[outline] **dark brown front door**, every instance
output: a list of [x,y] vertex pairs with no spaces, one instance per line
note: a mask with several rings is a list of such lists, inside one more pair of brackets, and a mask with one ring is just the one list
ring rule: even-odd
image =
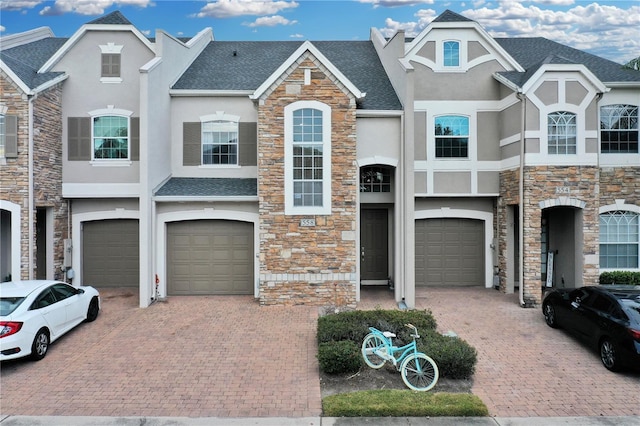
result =
[[361,259],[361,280],[365,285],[367,280],[372,284],[378,282],[385,283],[389,276],[388,267],[388,209],[363,209],[361,212],[361,247],[360,251]]

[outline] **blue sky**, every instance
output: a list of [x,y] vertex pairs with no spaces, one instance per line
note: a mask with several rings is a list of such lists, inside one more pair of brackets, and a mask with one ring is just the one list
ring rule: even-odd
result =
[[402,28],[407,36],[415,36],[443,11],[450,9],[480,23],[494,37],[545,37],[623,64],[640,55],[640,0],[609,1],[605,0],[500,0],[496,1],[480,0],[451,1],[429,0],[279,0],[265,1],[243,0],[193,1],[142,0],[0,0],[0,35],[12,34],[42,26],[49,26],[58,37],[69,37],[83,24],[118,8],[139,29],[152,37],[158,28],[176,36],[193,36],[205,27],[212,27],[216,40],[368,40],[371,27],[377,28],[388,37]]

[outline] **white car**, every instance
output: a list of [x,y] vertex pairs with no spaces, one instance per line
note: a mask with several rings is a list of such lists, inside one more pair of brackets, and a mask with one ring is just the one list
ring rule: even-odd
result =
[[63,282],[50,280],[33,280],[0,283],[0,361],[28,356],[37,361],[45,357],[50,344],[83,321],[91,322],[97,318],[101,305],[99,293],[95,288],[88,286],[74,287]]

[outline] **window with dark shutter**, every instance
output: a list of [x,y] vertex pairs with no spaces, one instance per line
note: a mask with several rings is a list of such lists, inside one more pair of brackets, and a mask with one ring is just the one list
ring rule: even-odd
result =
[[91,161],[91,118],[87,117],[68,117],[68,161]]

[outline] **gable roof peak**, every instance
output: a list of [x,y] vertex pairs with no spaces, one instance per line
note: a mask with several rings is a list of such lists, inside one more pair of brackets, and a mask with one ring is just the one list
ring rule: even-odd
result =
[[474,21],[454,12],[448,9],[446,9],[443,13],[436,17],[432,22],[472,22]]
[[88,25],[134,25],[118,10],[117,10],[91,21],[86,24]]

